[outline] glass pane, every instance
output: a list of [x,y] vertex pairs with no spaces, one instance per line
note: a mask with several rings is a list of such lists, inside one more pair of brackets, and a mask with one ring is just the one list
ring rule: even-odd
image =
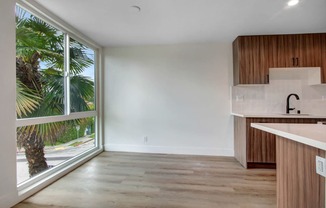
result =
[[27,118],[58,115],[63,115],[64,111],[64,81],[63,77],[64,71],[64,37],[63,33],[55,28],[29,13],[16,5],[16,81],[16,106],[17,118]]
[[85,151],[90,149],[96,146],[95,131],[95,117],[89,117],[87,118],[52,123],[21,127],[17,129],[17,182],[18,184],[46,170],[78,155]]
[[93,50],[86,46],[71,38],[70,39],[70,112],[76,112],[91,111],[95,110],[95,97],[94,78],[95,74],[94,59],[95,54]]

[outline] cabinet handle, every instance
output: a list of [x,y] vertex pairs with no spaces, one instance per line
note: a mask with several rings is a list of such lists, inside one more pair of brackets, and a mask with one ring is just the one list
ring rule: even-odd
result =
[[296,66],[299,66],[299,58],[296,58]]
[[292,61],[292,66],[295,66],[295,58],[293,56]]

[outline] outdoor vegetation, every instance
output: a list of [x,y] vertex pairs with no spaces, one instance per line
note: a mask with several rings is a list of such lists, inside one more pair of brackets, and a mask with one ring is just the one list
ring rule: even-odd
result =
[[[89,77],[84,76],[83,73],[87,68],[94,66],[94,58],[89,55],[89,48],[71,38],[69,50],[70,60],[70,70],[69,74],[70,80],[70,106],[65,106],[64,83],[65,61],[64,51],[65,35],[60,31],[17,6],[16,10],[16,108],[17,118],[31,118],[49,116],[64,115],[65,108],[69,108],[71,112],[78,112],[94,110],[94,81]],[[25,150],[30,176],[33,176],[49,168],[44,155],[44,144],[51,145],[67,142],[77,138],[78,135],[83,137],[86,127],[92,131],[88,134],[94,133],[94,120],[89,118],[67,121],[26,126],[17,128],[17,145]],[[81,127],[77,133],[76,129],[77,125]]]

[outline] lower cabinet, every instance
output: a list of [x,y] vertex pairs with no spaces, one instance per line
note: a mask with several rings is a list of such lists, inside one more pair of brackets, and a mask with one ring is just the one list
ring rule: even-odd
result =
[[316,123],[319,121],[326,121],[326,119],[304,118],[249,118],[240,117],[234,116],[234,144],[235,158],[246,168],[276,168],[276,142],[275,135],[257,129],[250,127],[251,123]]

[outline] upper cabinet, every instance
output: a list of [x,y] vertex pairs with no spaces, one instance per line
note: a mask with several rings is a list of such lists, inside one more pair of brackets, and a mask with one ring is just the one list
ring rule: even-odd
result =
[[233,43],[234,82],[235,85],[240,84],[269,84],[269,68],[284,67],[322,67],[322,82],[326,83],[326,34],[296,34],[294,35],[273,35],[251,36],[239,36]]
[[239,36],[233,43],[233,56],[234,78],[234,84],[261,84],[268,83],[268,70],[266,61],[269,55],[265,53],[268,52],[267,45],[264,44],[263,37],[259,36]]
[[322,67],[322,34],[298,34],[296,35],[279,35],[271,36],[270,40],[272,53],[271,56],[271,61],[269,65],[272,67]]

